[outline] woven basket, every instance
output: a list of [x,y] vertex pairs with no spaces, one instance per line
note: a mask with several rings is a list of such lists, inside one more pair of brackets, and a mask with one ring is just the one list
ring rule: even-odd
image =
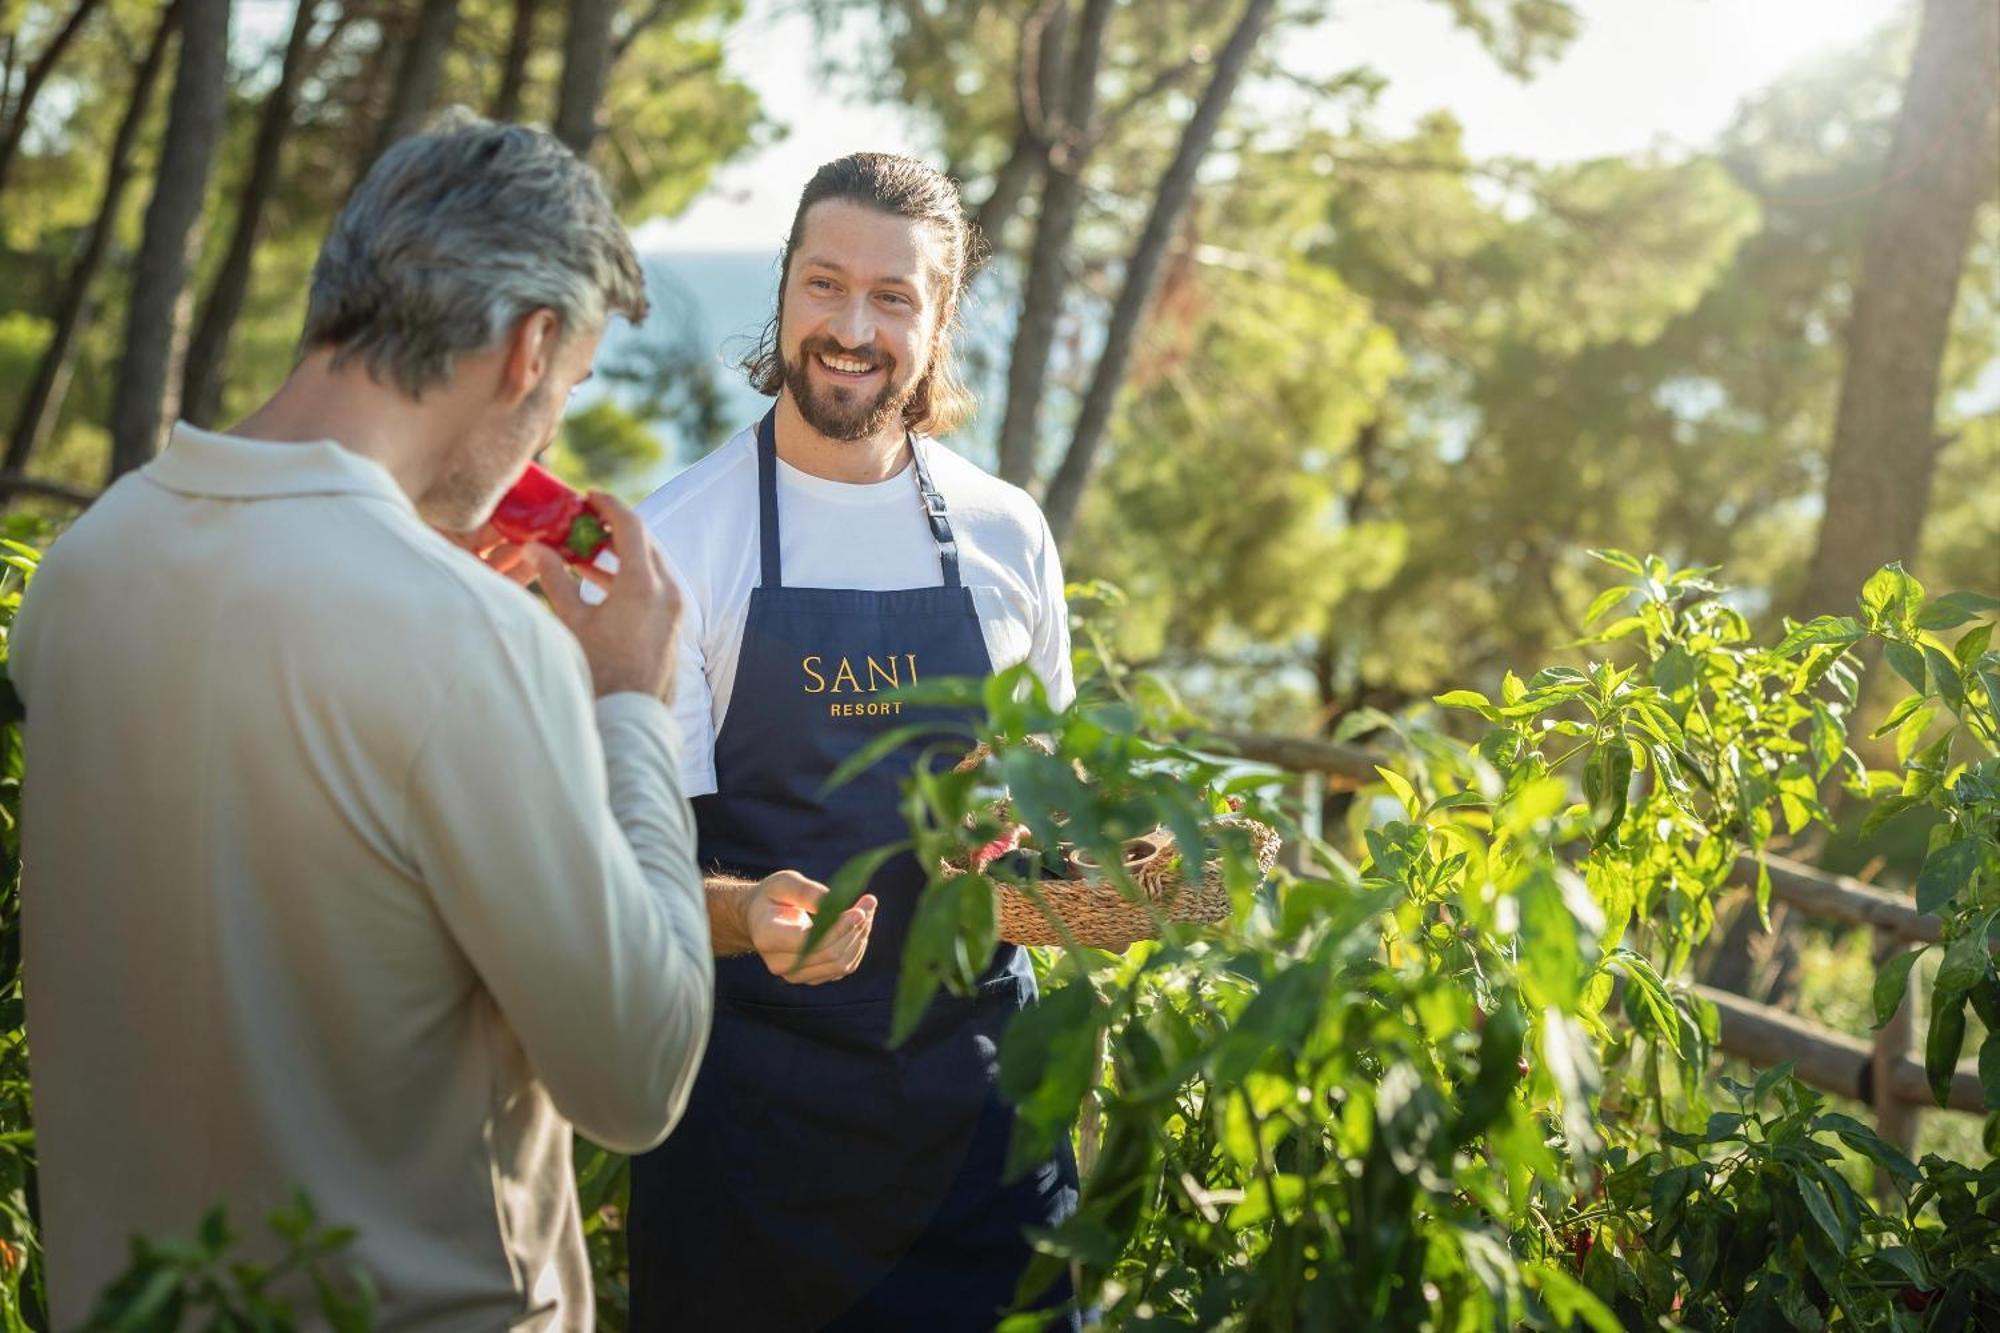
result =
[[[1227,917],[1231,906],[1219,861],[1209,861],[1199,882],[1189,885],[1173,834],[1162,828],[1125,844],[1125,869],[1144,895],[1145,903],[1127,898],[1088,857],[1073,849],[1068,858],[1070,878],[1043,878],[1035,887],[1049,911],[1061,920],[1075,943],[1116,952],[1159,935],[1154,913],[1172,922],[1210,923]],[[1028,895],[1013,886],[995,882],[1000,939],[1027,946],[1061,946],[1069,943]],[[1260,877],[1269,874],[1276,861],[1281,839],[1269,825],[1236,814],[1215,818],[1214,829],[1241,828],[1249,833]],[[983,745],[966,758],[961,769],[978,765],[987,755]],[[947,873],[962,873],[963,864],[946,864]]]

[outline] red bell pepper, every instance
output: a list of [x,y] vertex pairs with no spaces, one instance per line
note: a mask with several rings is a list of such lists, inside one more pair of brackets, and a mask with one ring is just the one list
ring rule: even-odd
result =
[[531,462],[509,491],[500,500],[491,517],[492,526],[506,539],[519,545],[537,541],[554,549],[570,564],[589,563],[608,542],[609,530],[602,518],[584,497],[539,465]]

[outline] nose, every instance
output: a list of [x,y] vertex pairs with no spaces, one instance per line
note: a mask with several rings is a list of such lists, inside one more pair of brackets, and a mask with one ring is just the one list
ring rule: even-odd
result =
[[843,303],[830,322],[829,333],[845,348],[857,350],[871,345],[875,338],[874,321],[866,298],[856,297]]

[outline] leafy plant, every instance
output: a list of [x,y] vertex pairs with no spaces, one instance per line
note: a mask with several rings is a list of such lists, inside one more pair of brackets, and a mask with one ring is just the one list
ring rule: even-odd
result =
[[[1822,1324],[1947,1327],[1986,1298],[1980,1250],[1992,1237],[1963,1218],[2000,1219],[1995,1173],[1931,1158],[1918,1167],[1779,1073],[1722,1112],[1710,1105],[1715,1015],[1680,978],[1740,857],[1829,817],[1819,792],[1836,771],[1874,793],[1884,785],[1845,744],[1861,681],[1855,650],[1872,636],[1921,653],[1927,687],[1986,756],[1957,763],[1948,737],[1910,750],[1898,792],[1960,803],[1939,848],[1990,834],[1993,713],[1984,623],[1949,649],[1925,637],[1992,608],[1972,597],[1930,602],[1895,568],[1870,581],[1861,619],[1797,626],[1762,646],[1707,571],[1602,552],[1626,578],[1597,600],[1585,646],[1611,657],[1503,679],[1498,699],[1457,691],[1438,700],[1490,724],[1470,746],[1400,723],[1401,754],[1356,808],[1352,851],[1308,840],[1307,872],[1259,885],[1243,848],[1202,833],[1228,795],[1302,840],[1272,798],[1278,779],[1217,757],[1163,686],[1118,669],[1088,625],[1079,637],[1094,675],[1076,707],[1056,711],[1021,669],[980,685],[934,681],[907,698],[974,706],[983,716],[966,736],[942,741],[904,787],[908,843],[934,873],[906,950],[897,1028],[906,1031],[938,988],[968,988],[995,948],[994,891],[1019,875],[1004,857],[981,872],[946,870],[1001,833],[989,810],[1002,793],[1037,838],[1104,850],[1159,824],[1223,862],[1237,910],[1218,930],[1175,925],[1121,957],[1075,947],[1045,961],[1046,998],[1016,1021],[1002,1046],[1002,1089],[1019,1107],[1013,1167],[1025,1168],[1086,1114],[1097,1146],[1076,1216],[1034,1239],[1040,1256],[1023,1289],[1073,1263],[1085,1303],[1116,1328],[1623,1327],[1628,1320],[1777,1318]],[[1977,988],[1992,908],[1972,892],[1992,876],[1978,869],[1928,893],[1962,962],[1939,983]],[[1846,1178],[1877,1161],[1903,1186],[1897,1213],[1879,1213]],[[1725,1261],[1724,1235],[1767,1246],[1751,1283]],[[864,856],[835,877],[834,903],[858,896],[875,861]],[[976,739],[992,752],[974,771],[947,768]],[[1959,664],[1954,694],[1935,658]],[[907,733],[854,760],[875,763]]]
[[[1720,1078],[1737,1109],[1713,1112],[1701,1132],[1664,1131],[1659,1149],[1613,1153],[1602,1204],[1571,1216],[1567,1235],[1580,1274],[1628,1326],[1656,1326],[1661,1319],[1692,1329],[1979,1327],[2000,1316],[2000,1161],[1977,1170],[1933,1156],[1918,1166],[1853,1118],[1824,1110],[1824,1098],[1800,1085],[1782,1065],[1761,1075],[1754,1088]],[[1855,1156],[1882,1169],[1896,1192],[1896,1210],[1879,1212],[1845,1169]]]
[[85,1333],[172,1333],[190,1322],[214,1333],[283,1333],[303,1327],[292,1305],[294,1294],[306,1287],[315,1296],[316,1324],[343,1333],[360,1333],[374,1327],[375,1293],[365,1273],[333,1270],[330,1262],[354,1240],[354,1228],[322,1226],[310,1201],[302,1194],[270,1216],[269,1225],[282,1250],[274,1261],[258,1262],[230,1258],[237,1240],[220,1205],[205,1213],[193,1240],[134,1238],[129,1267],[105,1290],[84,1327]]

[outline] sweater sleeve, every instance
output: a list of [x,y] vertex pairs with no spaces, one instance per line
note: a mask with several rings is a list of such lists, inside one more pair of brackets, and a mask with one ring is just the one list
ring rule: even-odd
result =
[[541,634],[508,636],[487,661],[466,665],[416,752],[408,789],[409,844],[439,912],[494,999],[559,1110],[589,1137],[616,1151],[638,1152],[661,1141],[682,1112],[709,1033],[714,977],[691,813],[681,793],[679,741],[671,713],[649,695],[618,694],[592,702],[581,652],[552,621]]

